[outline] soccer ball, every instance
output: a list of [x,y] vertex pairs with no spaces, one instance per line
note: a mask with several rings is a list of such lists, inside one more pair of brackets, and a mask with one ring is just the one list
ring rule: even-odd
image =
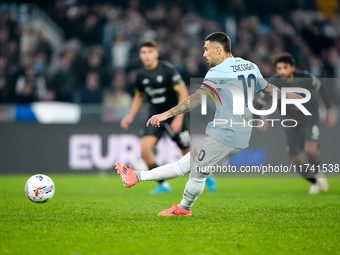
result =
[[53,196],[55,192],[55,186],[51,178],[45,175],[41,174],[38,174],[31,176],[28,180],[25,185],[25,191],[26,195],[32,202],[39,203],[44,203],[50,200]]

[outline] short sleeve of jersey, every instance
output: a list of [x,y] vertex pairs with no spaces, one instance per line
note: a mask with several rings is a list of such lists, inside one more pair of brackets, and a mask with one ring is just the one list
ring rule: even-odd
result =
[[264,89],[268,86],[268,82],[264,79],[258,67],[256,65],[256,80],[255,91],[257,92]]
[[176,71],[175,67],[173,67],[169,69],[171,79],[171,83],[172,87],[174,87],[179,84],[183,82],[183,80],[181,76],[177,70]]
[[144,87],[142,83],[141,76],[138,74],[137,73],[135,85],[135,89],[136,89],[141,92],[144,92]]
[[202,86],[206,86],[206,87],[210,86],[214,88],[215,88],[216,84],[218,84],[218,82],[216,78],[214,76],[214,68],[211,68],[207,73],[203,81],[203,82]]

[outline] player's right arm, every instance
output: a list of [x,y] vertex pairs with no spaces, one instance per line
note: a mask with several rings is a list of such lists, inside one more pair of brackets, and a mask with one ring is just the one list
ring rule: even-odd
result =
[[188,97],[176,106],[167,111],[160,114],[154,115],[148,120],[147,125],[148,127],[150,123],[153,127],[158,127],[160,126],[160,122],[164,121],[167,119],[178,115],[189,111],[195,108],[201,104],[201,102],[202,94],[206,94],[206,92],[202,90],[198,89],[195,93]]
[[129,128],[128,127],[132,122],[135,116],[138,112],[144,100],[145,95],[143,94],[145,93],[141,92],[137,89],[136,88],[134,98],[132,104],[129,114],[121,121],[121,127],[125,129]]

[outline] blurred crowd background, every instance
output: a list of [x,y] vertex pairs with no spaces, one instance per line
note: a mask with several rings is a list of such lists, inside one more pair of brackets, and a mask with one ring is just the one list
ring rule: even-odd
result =
[[[44,26],[37,26],[32,15],[24,15],[32,4],[0,2],[0,103],[28,103],[40,101],[57,101],[81,104],[101,104],[109,107],[130,106],[133,94],[136,71],[141,65],[138,52],[138,44],[145,39],[153,39],[158,42],[160,58],[174,64],[189,86],[190,78],[204,77],[208,67],[203,56],[203,41],[207,34],[217,31],[225,31],[231,38],[233,55],[251,60],[258,65],[264,77],[269,77],[274,73],[273,60],[276,54],[287,51],[293,54],[297,61],[297,68],[309,71],[317,77],[340,77],[340,17],[338,0],[255,0],[206,1],[200,0],[167,1],[163,0],[151,1],[131,0],[127,1],[53,0],[35,2],[34,7],[42,11],[61,33],[62,40],[57,48]],[[334,102],[339,104],[340,87],[336,84],[328,88]]]

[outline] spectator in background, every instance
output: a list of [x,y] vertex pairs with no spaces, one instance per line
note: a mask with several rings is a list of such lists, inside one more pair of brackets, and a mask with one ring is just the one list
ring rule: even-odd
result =
[[[49,78],[57,100],[72,102],[74,89],[80,89],[77,83],[84,84],[87,72],[96,72],[100,74],[101,85],[105,86],[111,83],[110,73],[123,69],[127,72],[128,80],[134,75],[132,70],[140,67],[138,43],[147,39],[154,39],[158,41],[160,59],[172,61],[189,85],[189,77],[199,77],[206,72],[207,66],[202,54],[202,36],[218,30],[227,32],[235,43],[234,54],[257,63],[264,75],[269,77],[274,71],[271,64],[273,56],[283,51],[290,51],[297,58],[297,68],[308,70],[320,77],[337,77],[340,72],[340,62],[339,57],[340,49],[339,24],[340,14],[321,5],[322,0],[318,1],[320,10],[308,1],[301,1],[308,5],[308,10],[301,8],[301,3],[292,8],[284,1],[277,3],[266,1],[261,4],[256,1],[234,0],[220,3],[217,10],[215,4],[208,2],[178,1],[174,4],[164,0],[146,2],[136,0],[115,2],[73,1],[57,0],[42,7],[64,32],[66,41],[62,46],[63,51],[58,61],[63,62],[63,57],[68,56],[66,68],[60,66]],[[2,57],[6,58],[5,73],[10,101],[15,101],[15,89],[18,77],[24,75],[27,67],[34,64],[37,73],[45,75],[51,64],[52,48],[45,35],[45,30],[36,28],[33,23],[20,23],[19,17],[5,4],[0,12],[0,75],[4,75]],[[336,84],[329,94],[336,95],[335,88],[340,85]],[[130,92],[130,88],[124,87]]]
[[62,55],[63,56],[67,56],[68,59],[71,64],[71,68],[74,74],[77,78],[79,83],[84,83],[85,79],[85,75],[87,71],[86,68],[86,64],[82,55],[82,45],[79,39],[72,39],[68,41],[67,41],[64,46],[64,51]]
[[35,57],[34,62],[34,66],[35,70],[38,75],[44,75],[46,74],[47,64],[47,57],[45,52],[41,51],[40,52],[39,51]]
[[183,65],[183,55],[182,51],[178,50],[174,50],[170,58],[171,59],[171,63],[175,66],[176,70],[180,73],[183,73],[184,66]]
[[0,75],[3,76],[7,75],[8,71],[8,61],[6,57],[4,56],[0,56]]
[[0,75],[0,103],[8,103],[9,98],[8,95],[8,90],[6,77],[2,75],[1,77]]
[[10,61],[12,62],[10,67],[6,68],[7,72],[6,70],[7,81],[9,93],[9,101],[12,102],[16,102],[16,97],[17,99],[16,92],[16,88],[17,82],[19,77],[25,77],[26,71],[27,70],[34,64],[32,55],[30,54],[21,54],[19,59],[15,61]]
[[49,16],[61,27],[63,27],[65,20],[67,7],[66,6],[66,2],[63,0],[56,0],[53,7],[52,8],[49,13]]
[[20,47],[20,53],[31,56],[39,66],[37,72],[42,73],[45,71],[46,67],[50,60],[52,55],[52,48],[48,41],[45,39],[43,34],[41,30],[36,28],[32,23],[28,23],[24,29],[20,42],[21,42]]
[[86,77],[85,77],[87,73],[91,72],[95,72],[98,74],[99,74],[101,80],[104,79],[104,75],[105,69],[104,71],[103,63],[102,54],[96,53],[97,52],[92,52],[89,56],[87,60],[87,64],[84,78],[84,81]]
[[8,53],[8,48],[9,32],[7,28],[3,27],[0,30],[0,55],[2,56],[6,56]]
[[126,39],[124,35],[121,34],[117,36],[112,48],[112,59],[113,67],[117,69],[119,69],[126,68],[128,64],[129,58],[129,54],[131,45],[130,41]]
[[25,98],[28,100],[36,101],[40,101],[44,99],[46,91],[46,82],[44,76],[36,74],[35,66],[31,65],[26,68],[25,73],[25,74],[18,77],[16,85],[15,90],[17,97],[17,98],[21,98],[25,102]]
[[34,61],[33,56],[30,54],[23,54],[21,55],[20,66],[20,74],[24,73],[27,68],[32,65],[33,65]]
[[38,31],[37,34],[37,39],[36,44],[34,50],[37,55],[41,54],[42,52],[44,55],[44,61],[48,63],[50,62],[52,55],[52,48],[48,41],[44,38],[43,33],[40,31]]
[[124,89],[125,91],[129,93],[129,95],[133,96],[134,95],[134,91],[135,83],[137,76],[137,69],[134,69],[127,73],[126,82]]
[[78,29],[81,25],[80,8],[76,6],[69,8],[66,12],[66,20],[65,18],[63,29],[65,34],[65,38],[68,40],[75,37],[79,37],[79,29]]
[[36,92],[37,88],[35,87],[33,82],[29,79],[24,79],[23,82],[20,87],[20,90],[17,91],[16,96],[16,102],[22,104],[28,104],[38,101],[37,93]]
[[125,91],[125,87],[127,79],[126,74],[123,70],[118,70],[115,74],[112,80],[111,85],[104,93],[103,102],[105,106],[116,108],[115,107],[129,108],[131,104],[132,100],[131,95]]
[[183,79],[188,86],[190,85],[190,78],[199,78],[204,77],[204,67],[200,66],[198,61],[193,57],[188,57],[185,61],[185,66],[184,70],[183,75],[182,74]]
[[96,15],[91,15],[87,17],[86,18],[80,31],[80,38],[83,43],[87,46],[91,46],[92,44],[96,44],[100,42],[101,38],[100,35],[101,29],[98,23],[98,19]]
[[130,94],[125,91],[125,87],[127,82],[127,78],[126,73],[122,70],[118,70],[115,74],[112,80],[109,88],[104,91],[103,102],[104,105],[112,109],[104,114],[103,120],[112,122],[113,121],[122,120],[128,113],[132,102],[132,98]]
[[320,78],[322,74],[322,65],[320,59],[314,56],[311,56],[309,59],[310,73],[314,76],[318,78]]
[[35,49],[38,42],[38,32],[33,25],[34,24],[28,23],[23,29],[23,31],[20,42],[21,42],[20,47],[20,51],[25,54],[33,54]]
[[103,93],[102,89],[100,85],[100,77],[98,73],[94,72],[89,72],[86,76],[86,81],[85,88],[81,89],[80,92],[80,98],[79,103],[82,104],[101,104],[102,102]]
[[55,91],[51,88],[47,88],[45,96],[44,101],[50,102],[52,101],[56,101],[56,95]]
[[19,43],[15,40],[11,40],[8,44],[9,48],[8,55],[8,67],[10,70],[8,71],[12,74],[16,72],[20,65],[20,60]]
[[73,100],[73,94],[77,87],[77,82],[78,82],[76,74],[74,72],[71,67],[71,59],[69,55],[65,55],[60,59],[58,68],[56,73],[52,79],[52,89],[55,91],[56,95],[56,99],[57,101],[66,102],[72,102]]

